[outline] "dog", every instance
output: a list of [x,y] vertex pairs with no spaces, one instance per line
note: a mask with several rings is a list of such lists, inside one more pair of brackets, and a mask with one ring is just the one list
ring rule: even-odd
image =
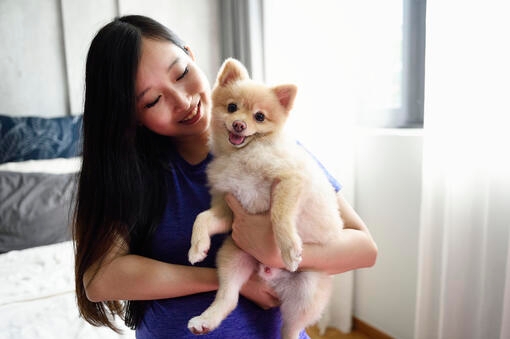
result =
[[210,147],[214,156],[206,171],[211,192],[211,208],[198,215],[194,223],[188,259],[193,264],[202,261],[208,254],[211,234],[226,233],[231,230],[232,213],[224,199],[225,193],[230,192],[236,197],[247,212],[255,214],[269,211],[275,237],[286,269],[278,269],[265,267],[235,245],[231,237],[227,237],[217,254],[219,286],[214,302],[199,316],[192,318],[187,325],[193,334],[205,334],[217,328],[221,322],[237,305],[240,289],[255,271],[270,284],[281,301],[282,325],[282,339],[297,339],[301,330],[318,321],[329,299],[331,288],[331,278],[327,273],[297,270],[301,260],[303,243],[323,244],[339,233],[343,225],[339,211],[335,190],[316,161],[301,145],[284,133],[283,128],[296,98],[297,86],[290,84],[271,87],[251,80],[246,69],[238,60],[229,58],[221,65],[212,93],[212,113]]

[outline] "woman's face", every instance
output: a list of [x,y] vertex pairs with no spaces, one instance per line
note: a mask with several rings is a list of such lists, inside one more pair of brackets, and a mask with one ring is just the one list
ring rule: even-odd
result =
[[207,79],[199,67],[195,64],[193,54],[189,55],[173,43],[142,38],[142,53],[137,72],[135,85],[137,117],[139,122],[154,132],[159,134],[178,138],[199,135],[205,132],[209,126],[210,116],[210,87]]

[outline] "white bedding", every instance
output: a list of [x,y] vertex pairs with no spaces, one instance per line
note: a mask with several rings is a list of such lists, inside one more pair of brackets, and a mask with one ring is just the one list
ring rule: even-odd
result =
[[51,245],[32,248],[20,251],[13,251],[0,255],[0,339],[66,338],[134,338],[134,332],[124,327],[119,320],[118,326],[123,329],[123,335],[119,335],[108,328],[99,328],[91,326],[79,317],[74,293],[73,252],[72,243],[70,241]]

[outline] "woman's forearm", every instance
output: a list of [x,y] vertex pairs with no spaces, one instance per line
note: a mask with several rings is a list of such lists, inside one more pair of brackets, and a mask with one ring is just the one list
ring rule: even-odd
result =
[[87,296],[91,301],[97,302],[111,300],[147,300],[169,298],[216,290],[218,286],[217,274],[215,269],[170,264],[140,256],[127,254],[119,256],[108,262],[104,262],[97,272],[90,270],[90,275],[84,279]]
[[321,245],[309,244],[305,244],[303,250],[303,260],[299,268],[305,270],[310,269],[324,271],[333,274],[342,273],[350,270],[374,266],[378,251],[377,246],[364,222],[339,192],[337,197],[340,213],[344,223],[344,227],[338,236],[327,243]]
[[[338,236],[323,244],[305,243],[303,246],[302,260],[299,266],[299,270],[303,271],[307,270],[322,271],[331,274],[337,274],[356,269],[374,266],[377,255],[377,247],[369,234],[359,230],[350,228],[345,228],[340,232]],[[285,268],[281,255],[269,255],[261,258],[265,264],[272,267]]]
[[311,270],[322,271],[331,274],[337,274],[356,269],[373,266],[375,262],[377,254],[377,249],[371,238],[365,233],[359,230],[346,228],[341,231],[339,236],[331,240],[325,244],[305,244],[303,247],[303,260],[298,268],[301,270]]
[[[86,292],[89,300],[95,302],[115,300],[151,300],[178,297],[217,290],[218,286],[217,270],[213,268],[207,268],[169,264],[140,256],[127,254],[119,256],[105,264],[103,264],[96,274],[86,277]],[[279,302],[270,287],[254,273],[241,289],[240,293],[261,307],[265,309],[277,306]]]

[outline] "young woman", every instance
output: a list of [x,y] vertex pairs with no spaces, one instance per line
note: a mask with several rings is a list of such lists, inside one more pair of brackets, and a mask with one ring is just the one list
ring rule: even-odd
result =
[[[91,324],[115,328],[110,314],[123,316],[127,325],[136,329],[137,338],[194,338],[187,328],[188,320],[204,311],[213,300],[218,284],[214,262],[215,254],[225,236],[214,236],[210,253],[204,262],[191,267],[187,259],[193,222],[198,213],[208,208],[210,199],[206,183],[205,169],[211,158],[207,144],[211,105],[209,83],[194,61],[193,53],[173,32],[150,18],[139,16],[127,16],[116,19],[102,28],[91,43],[86,63],[86,87],[83,126],[83,161],[75,210],[74,233],[76,260],[76,292],[81,315]],[[342,237],[323,247],[305,245],[301,269],[323,270],[333,274],[373,265],[377,254],[377,248],[362,220],[339,194],[339,209],[345,222]],[[213,338],[278,338],[280,322],[277,298],[255,273],[243,288],[238,306],[219,328],[205,336]],[[238,246],[265,264],[276,267],[284,267],[274,241],[268,215],[248,215],[232,196],[226,196],[227,201],[235,214],[233,236]],[[303,330],[302,337],[308,338]]]

